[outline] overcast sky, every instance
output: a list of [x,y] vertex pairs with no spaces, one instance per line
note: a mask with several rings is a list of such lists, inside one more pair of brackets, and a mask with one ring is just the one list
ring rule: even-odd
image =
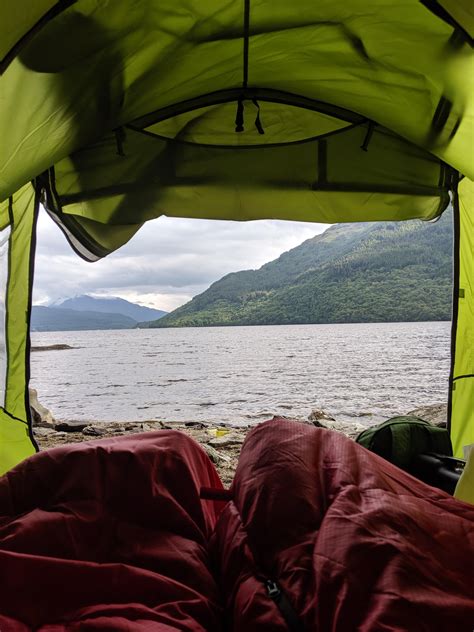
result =
[[62,233],[42,209],[39,218],[33,303],[44,304],[60,299],[82,294],[101,296],[118,296],[147,306],[170,311],[183,304],[227,273],[247,269],[255,269],[325,229],[327,225],[267,220],[250,222],[232,222],[167,218],[163,217],[147,223],[129,243],[115,253],[96,263],[86,263],[73,252]]

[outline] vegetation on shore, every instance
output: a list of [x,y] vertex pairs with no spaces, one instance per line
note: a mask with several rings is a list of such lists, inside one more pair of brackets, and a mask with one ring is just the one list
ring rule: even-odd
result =
[[157,321],[141,323],[139,327],[162,327],[373,322],[449,320],[451,315],[452,259],[452,215],[447,211],[436,223],[418,221],[341,224],[332,226],[323,233],[308,240],[258,269],[228,274],[186,304]]

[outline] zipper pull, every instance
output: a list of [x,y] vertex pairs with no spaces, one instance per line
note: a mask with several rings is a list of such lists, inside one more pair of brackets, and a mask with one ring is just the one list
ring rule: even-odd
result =
[[276,581],[267,578],[264,582],[268,597],[275,603],[287,626],[289,632],[306,632],[302,622],[285,594],[278,585]]
[[280,598],[281,594],[281,591],[279,587],[276,583],[275,581],[269,579],[265,581],[265,585],[267,592],[268,596],[274,601],[276,601]]

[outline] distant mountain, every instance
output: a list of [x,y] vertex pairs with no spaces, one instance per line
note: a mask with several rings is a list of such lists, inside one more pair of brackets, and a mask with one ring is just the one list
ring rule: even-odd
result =
[[70,309],[78,311],[86,311],[99,312],[113,314],[121,314],[130,318],[138,322],[145,322],[159,319],[167,314],[167,312],[139,305],[117,297],[98,298],[87,295],[82,295],[63,300],[59,303],[55,303],[54,307],[62,309]]
[[211,285],[209,289],[158,321],[140,324],[139,327],[163,327],[310,323],[323,323],[448,320],[451,313],[452,258],[452,215],[447,211],[436,223],[418,221],[337,224],[257,270],[249,270],[230,274]]
[[55,307],[33,306],[31,320],[31,327],[32,331],[68,331],[91,330],[120,329],[130,329],[136,327],[137,321],[129,317],[122,314],[104,313],[93,311],[82,311]]
[[164,316],[167,312],[138,305],[117,297],[105,298],[97,298],[87,295],[83,295],[72,298],[64,299],[59,302],[49,306],[33,306],[32,313],[31,327],[33,331],[58,331],[83,330],[128,329],[135,328],[139,321],[143,322],[158,319]]

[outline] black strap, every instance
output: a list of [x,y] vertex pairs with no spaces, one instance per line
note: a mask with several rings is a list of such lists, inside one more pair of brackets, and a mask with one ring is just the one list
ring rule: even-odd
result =
[[369,121],[368,126],[367,132],[362,145],[361,144],[361,149],[367,152],[368,150],[368,146],[372,136],[374,129],[374,123],[371,121]]
[[240,99],[238,101],[235,122],[235,131],[238,132],[243,132],[244,130],[244,106],[243,101],[244,100]]
[[265,133],[261,122],[260,115],[260,107],[257,100],[253,98],[252,103],[256,106],[257,110],[257,115],[255,121],[255,126],[259,134],[263,135]]
[[244,0],[244,13],[243,36],[243,80],[242,84],[245,89],[248,84],[248,77],[249,55],[249,39],[250,17],[250,0]]
[[265,586],[269,597],[274,601],[287,625],[290,632],[306,632],[300,619],[286,595],[275,581],[269,579],[265,581]]
[[117,155],[121,156],[125,156],[125,154],[123,148],[123,143],[125,139],[125,133],[122,127],[120,127],[115,130],[115,134],[117,150]]

